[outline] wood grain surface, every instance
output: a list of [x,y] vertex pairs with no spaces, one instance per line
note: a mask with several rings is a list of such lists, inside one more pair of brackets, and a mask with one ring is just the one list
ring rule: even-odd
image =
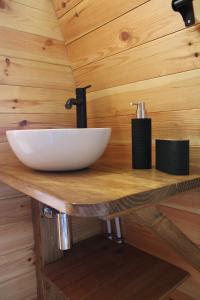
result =
[[[199,55],[195,54],[200,52],[199,31],[199,25],[164,37],[117,54],[113,56],[106,57],[105,59],[99,61],[93,62],[74,71],[76,86],[84,86],[90,84],[92,85],[91,91],[100,90],[133,82],[135,82],[182,72],[194,69],[200,68]],[[143,70],[143,66],[145,66],[145,73]],[[106,75],[106,81],[105,78],[105,73]]]
[[[60,211],[65,212],[71,215],[80,216],[104,216],[112,214],[119,214],[133,208],[137,209],[147,205],[160,202],[165,199],[178,193],[186,191],[200,186],[200,176],[194,173],[188,176],[174,176],[162,173],[154,169],[150,170],[136,170],[112,172],[108,172],[92,169],[88,169],[80,171],[57,173],[35,171],[22,165],[18,160],[11,159],[11,163],[1,158],[1,164],[0,177],[1,181],[26,194]],[[13,157],[12,152],[9,156]]]
[[46,266],[45,270],[45,274],[48,280],[68,297],[73,300],[88,299],[86,300],[97,299],[106,299],[133,300],[131,299],[150,300],[161,299],[174,289],[187,277],[187,273],[169,264],[128,245],[118,245],[104,238],[98,236],[88,240],[77,244],[65,258],[53,264]]
[[53,14],[51,8],[49,11],[50,6],[49,3],[45,10],[43,9],[29,6],[29,2],[33,3],[33,0],[24,1],[24,4],[19,1],[0,0],[2,4],[0,8],[0,26],[5,26],[9,28],[18,30],[43,36],[48,37],[54,38],[58,40],[63,40],[59,27],[58,23],[55,18]]
[[0,56],[0,84],[18,85],[34,87],[38,87],[60,89],[65,89],[65,88],[71,91],[75,88],[71,79],[71,67],[62,65],[51,64],[29,60],[27,60],[16,58]]
[[[68,43],[95,29],[116,18],[130,10],[135,8],[149,0],[114,0],[116,1],[98,0],[95,1],[91,0],[85,0],[80,2],[77,6],[72,9],[62,17],[60,19],[60,24],[65,41]],[[91,16],[93,20],[91,23]]]
[[0,26],[0,40],[1,44],[0,49],[0,55],[4,56],[8,56],[18,58],[27,59],[49,63],[65,65],[69,65],[69,61],[67,56],[65,47],[63,42],[49,37],[45,37],[38,35],[34,35],[34,34],[16,30],[6,27]]
[[[112,56],[118,53],[151,41],[182,29],[185,27],[180,16],[178,19],[177,16],[171,8],[171,4],[170,1],[165,1],[167,5],[163,5],[163,2],[158,0],[152,0],[147,2],[135,9],[131,10],[125,14],[123,14],[118,18],[81,37],[81,38],[67,45],[67,51],[72,63],[73,68],[77,68],[95,61],[100,60],[108,56]],[[75,26],[78,26],[77,21]],[[153,25],[154,30],[151,29]]]
[[53,0],[53,2],[56,14],[59,19],[62,16],[71,9],[82,1],[83,0]]
[[67,91],[66,89],[62,90],[55,89],[41,88],[34,88],[30,87],[18,86],[0,85],[0,113],[17,114],[15,113],[27,114],[27,117],[29,116],[28,114],[34,114],[38,113],[43,114],[54,114],[56,120],[57,114],[61,114],[66,115],[66,119],[72,119],[75,114],[75,110],[71,111],[68,110],[64,111],[64,106],[66,98],[74,97],[74,92]]
[[[177,254],[190,264],[193,268],[200,272],[200,250],[198,246],[194,243],[171,221],[161,212],[157,209],[153,207],[152,208],[148,208],[141,210],[137,211],[136,216],[137,216],[137,220],[141,224],[149,228],[166,244],[170,246],[174,251]],[[134,212],[133,215],[134,218]]]

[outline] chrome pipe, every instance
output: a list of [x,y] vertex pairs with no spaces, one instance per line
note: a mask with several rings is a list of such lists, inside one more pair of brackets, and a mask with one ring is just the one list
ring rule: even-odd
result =
[[121,228],[120,221],[119,217],[116,217],[115,219],[116,233],[116,239],[117,243],[121,244],[123,242],[122,239]]
[[108,239],[112,240],[113,239],[112,235],[112,231],[111,220],[107,219],[106,221],[107,227],[107,233]]
[[59,249],[64,251],[65,250],[69,250],[71,247],[71,237],[70,226],[69,217],[67,214],[63,213],[57,213],[57,223],[58,241],[58,245]]

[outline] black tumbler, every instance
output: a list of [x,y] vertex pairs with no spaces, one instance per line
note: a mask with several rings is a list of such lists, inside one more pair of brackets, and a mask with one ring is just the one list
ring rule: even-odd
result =
[[152,136],[151,123],[151,119],[149,118],[143,118],[139,119],[132,119],[132,168],[137,169],[150,169],[152,166]]
[[189,140],[162,140],[158,139],[157,141],[156,139],[156,168],[161,171],[164,172],[175,175],[189,175]]

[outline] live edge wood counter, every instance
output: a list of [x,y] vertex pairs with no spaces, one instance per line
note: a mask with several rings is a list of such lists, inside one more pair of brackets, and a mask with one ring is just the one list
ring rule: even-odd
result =
[[1,161],[0,168],[0,180],[18,190],[52,207],[61,212],[76,216],[95,217],[102,217],[116,214],[119,215],[126,212],[130,209],[134,211],[151,204],[159,203],[169,197],[182,192],[195,188],[200,187],[200,175],[194,174],[187,176],[173,176],[162,173],[154,169],[150,170],[111,171],[106,171],[91,169],[86,169],[81,171],[69,172],[43,172],[35,171],[22,165],[18,160],[13,159]]

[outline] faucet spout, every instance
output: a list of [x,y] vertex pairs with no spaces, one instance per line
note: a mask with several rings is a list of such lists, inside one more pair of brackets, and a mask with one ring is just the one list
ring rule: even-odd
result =
[[65,108],[67,109],[71,109],[73,105],[80,105],[81,103],[82,102],[74,98],[69,98],[65,104]]

